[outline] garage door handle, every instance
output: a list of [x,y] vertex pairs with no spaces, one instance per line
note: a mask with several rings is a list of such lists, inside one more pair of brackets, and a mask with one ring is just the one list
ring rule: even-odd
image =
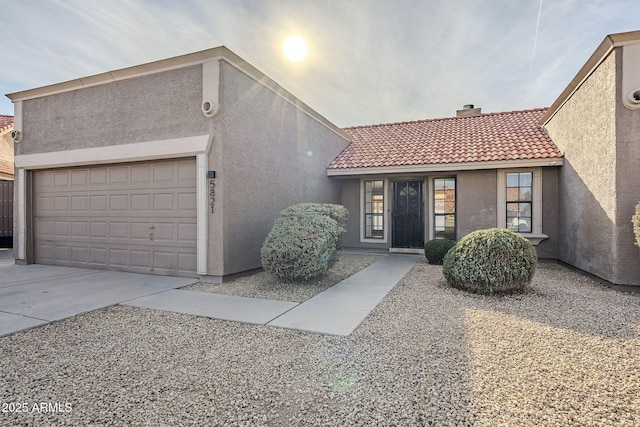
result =
[[154,228],[155,228],[154,226],[150,226],[149,229],[150,230],[149,235],[150,240],[153,241],[154,239]]

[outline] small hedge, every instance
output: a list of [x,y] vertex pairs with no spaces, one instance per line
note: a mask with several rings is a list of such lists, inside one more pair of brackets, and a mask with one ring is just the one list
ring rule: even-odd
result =
[[452,240],[446,239],[435,239],[427,242],[424,247],[425,256],[430,264],[441,265],[445,256],[450,249],[455,246],[456,242]]
[[521,291],[527,288],[534,275],[537,264],[537,256],[535,250],[529,241],[518,234],[506,229],[495,229],[479,230],[464,236],[445,256],[443,272],[446,279],[451,286],[469,291],[483,294],[506,293]]
[[262,266],[267,271],[288,282],[309,280],[326,272],[333,260],[335,252],[339,246],[340,237],[344,230],[344,226],[338,223],[335,217],[345,224],[349,213],[344,207],[337,205],[327,205],[306,203],[299,205],[294,205],[281,212],[281,216],[277,219],[262,248],[261,253]]
[[637,246],[640,246],[640,203],[638,203],[635,209],[635,213],[632,217],[633,229]]

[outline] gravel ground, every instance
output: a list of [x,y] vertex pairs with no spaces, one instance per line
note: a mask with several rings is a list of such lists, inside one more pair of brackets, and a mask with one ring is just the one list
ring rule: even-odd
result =
[[[588,426],[640,426],[640,295],[613,291],[585,276],[553,263],[540,264],[530,292],[504,297],[476,296],[445,286],[440,267],[419,262],[350,337],[331,337],[275,328],[240,324],[152,310],[118,306],[100,310],[0,339],[0,403],[26,403],[27,413],[0,413],[0,425],[294,425],[315,426],[354,425],[417,426],[431,425]],[[59,403],[60,411],[44,413],[32,410],[34,402]]]
[[298,282],[289,284],[281,282],[278,278],[267,272],[261,272],[253,275],[241,277],[222,284],[198,283],[181,289],[255,298],[262,298],[282,301],[303,302],[354,274],[364,268],[381,259],[383,255],[360,253],[339,252],[335,262],[329,271],[318,279],[304,282]]

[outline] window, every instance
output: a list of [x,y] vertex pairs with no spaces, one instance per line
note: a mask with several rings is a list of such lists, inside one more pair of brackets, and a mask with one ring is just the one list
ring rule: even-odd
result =
[[507,228],[520,233],[530,241],[533,245],[537,245],[548,236],[542,232],[542,168],[499,170],[497,178],[497,228]]
[[532,207],[533,172],[514,172],[506,174],[506,227],[513,231],[523,233],[531,233],[533,228]]
[[449,178],[433,178],[434,192],[434,201],[433,206],[435,231],[434,236],[435,239],[445,239],[456,240],[456,178],[451,177]]
[[384,239],[385,235],[384,230],[384,211],[385,207],[384,194],[384,180],[372,180],[370,181],[364,181],[364,238],[369,239]]

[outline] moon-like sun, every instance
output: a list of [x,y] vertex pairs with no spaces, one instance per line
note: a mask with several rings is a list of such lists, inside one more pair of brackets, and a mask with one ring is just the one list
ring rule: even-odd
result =
[[301,37],[296,35],[292,35],[286,39],[282,47],[285,55],[290,61],[294,62],[298,62],[302,61],[305,57],[307,53],[307,46],[305,42]]

